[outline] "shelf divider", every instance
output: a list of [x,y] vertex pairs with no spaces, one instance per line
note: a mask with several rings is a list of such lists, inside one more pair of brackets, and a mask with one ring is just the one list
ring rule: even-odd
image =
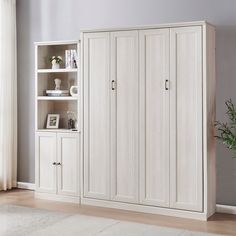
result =
[[74,73],[78,71],[78,70],[77,68],[69,69],[63,68],[61,69],[38,69],[37,72],[40,73],[70,73],[74,72]]
[[43,101],[41,100],[50,101],[77,101],[78,99],[78,97],[66,96],[55,97],[53,96],[39,96],[38,95],[37,100]]

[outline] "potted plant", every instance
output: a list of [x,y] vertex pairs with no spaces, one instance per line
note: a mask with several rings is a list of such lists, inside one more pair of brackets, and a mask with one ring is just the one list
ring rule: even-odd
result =
[[233,158],[236,158],[236,109],[231,99],[225,102],[227,109],[226,113],[229,119],[229,120],[228,124],[226,121],[225,123],[217,121],[215,124],[217,130],[219,134],[219,135],[216,136],[217,139],[221,140],[224,145],[233,152]]
[[52,62],[52,69],[59,69],[60,67],[60,63],[64,62],[63,61],[61,56],[52,56],[50,59],[51,64]]

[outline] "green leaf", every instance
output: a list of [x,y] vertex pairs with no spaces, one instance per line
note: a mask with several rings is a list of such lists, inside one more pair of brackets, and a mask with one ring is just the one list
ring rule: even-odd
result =
[[228,116],[229,123],[224,123],[219,121],[215,121],[214,127],[215,125],[217,132],[218,130],[218,135],[214,136],[219,140],[221,140],[224,145],[229,149],[232,150],[234,155],[233,158],[236,158],[236,109],[231,99],[230,99],[225,102],[225,104],[227,109],[226,112],[227,118]]

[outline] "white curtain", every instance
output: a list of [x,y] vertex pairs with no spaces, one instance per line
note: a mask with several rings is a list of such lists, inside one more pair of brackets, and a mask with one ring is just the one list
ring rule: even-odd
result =
[[16,74],[17,76],[16,67],[16,0],[0,0],[0,190],[6,190],[16,186],[16,166],[17,158],[16,160],[17,152],[17,83]]

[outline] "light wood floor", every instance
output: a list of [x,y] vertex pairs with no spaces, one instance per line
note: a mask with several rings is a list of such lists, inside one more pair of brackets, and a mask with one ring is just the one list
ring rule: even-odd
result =
[[133,212],[121,210],[117,210],[97,207],[85,206],[80,206],[76,204],[66,203],[36,199],[34,197],[34,192],[27,190],[15,189],[15,190],[4,192],[0,192],[0,205],[5,204],[11,204],[20,206],[24,206],[33,208],[37,208],[58,211],[70,213],[77,213],[87,215],[110,218],[115,219],[155,225],[167,227],[179,228],[188,230],[212,233],[224,235],[232,235],[236,236],[236,215],[222,214],[216,214],[207,222],[165,216]]

